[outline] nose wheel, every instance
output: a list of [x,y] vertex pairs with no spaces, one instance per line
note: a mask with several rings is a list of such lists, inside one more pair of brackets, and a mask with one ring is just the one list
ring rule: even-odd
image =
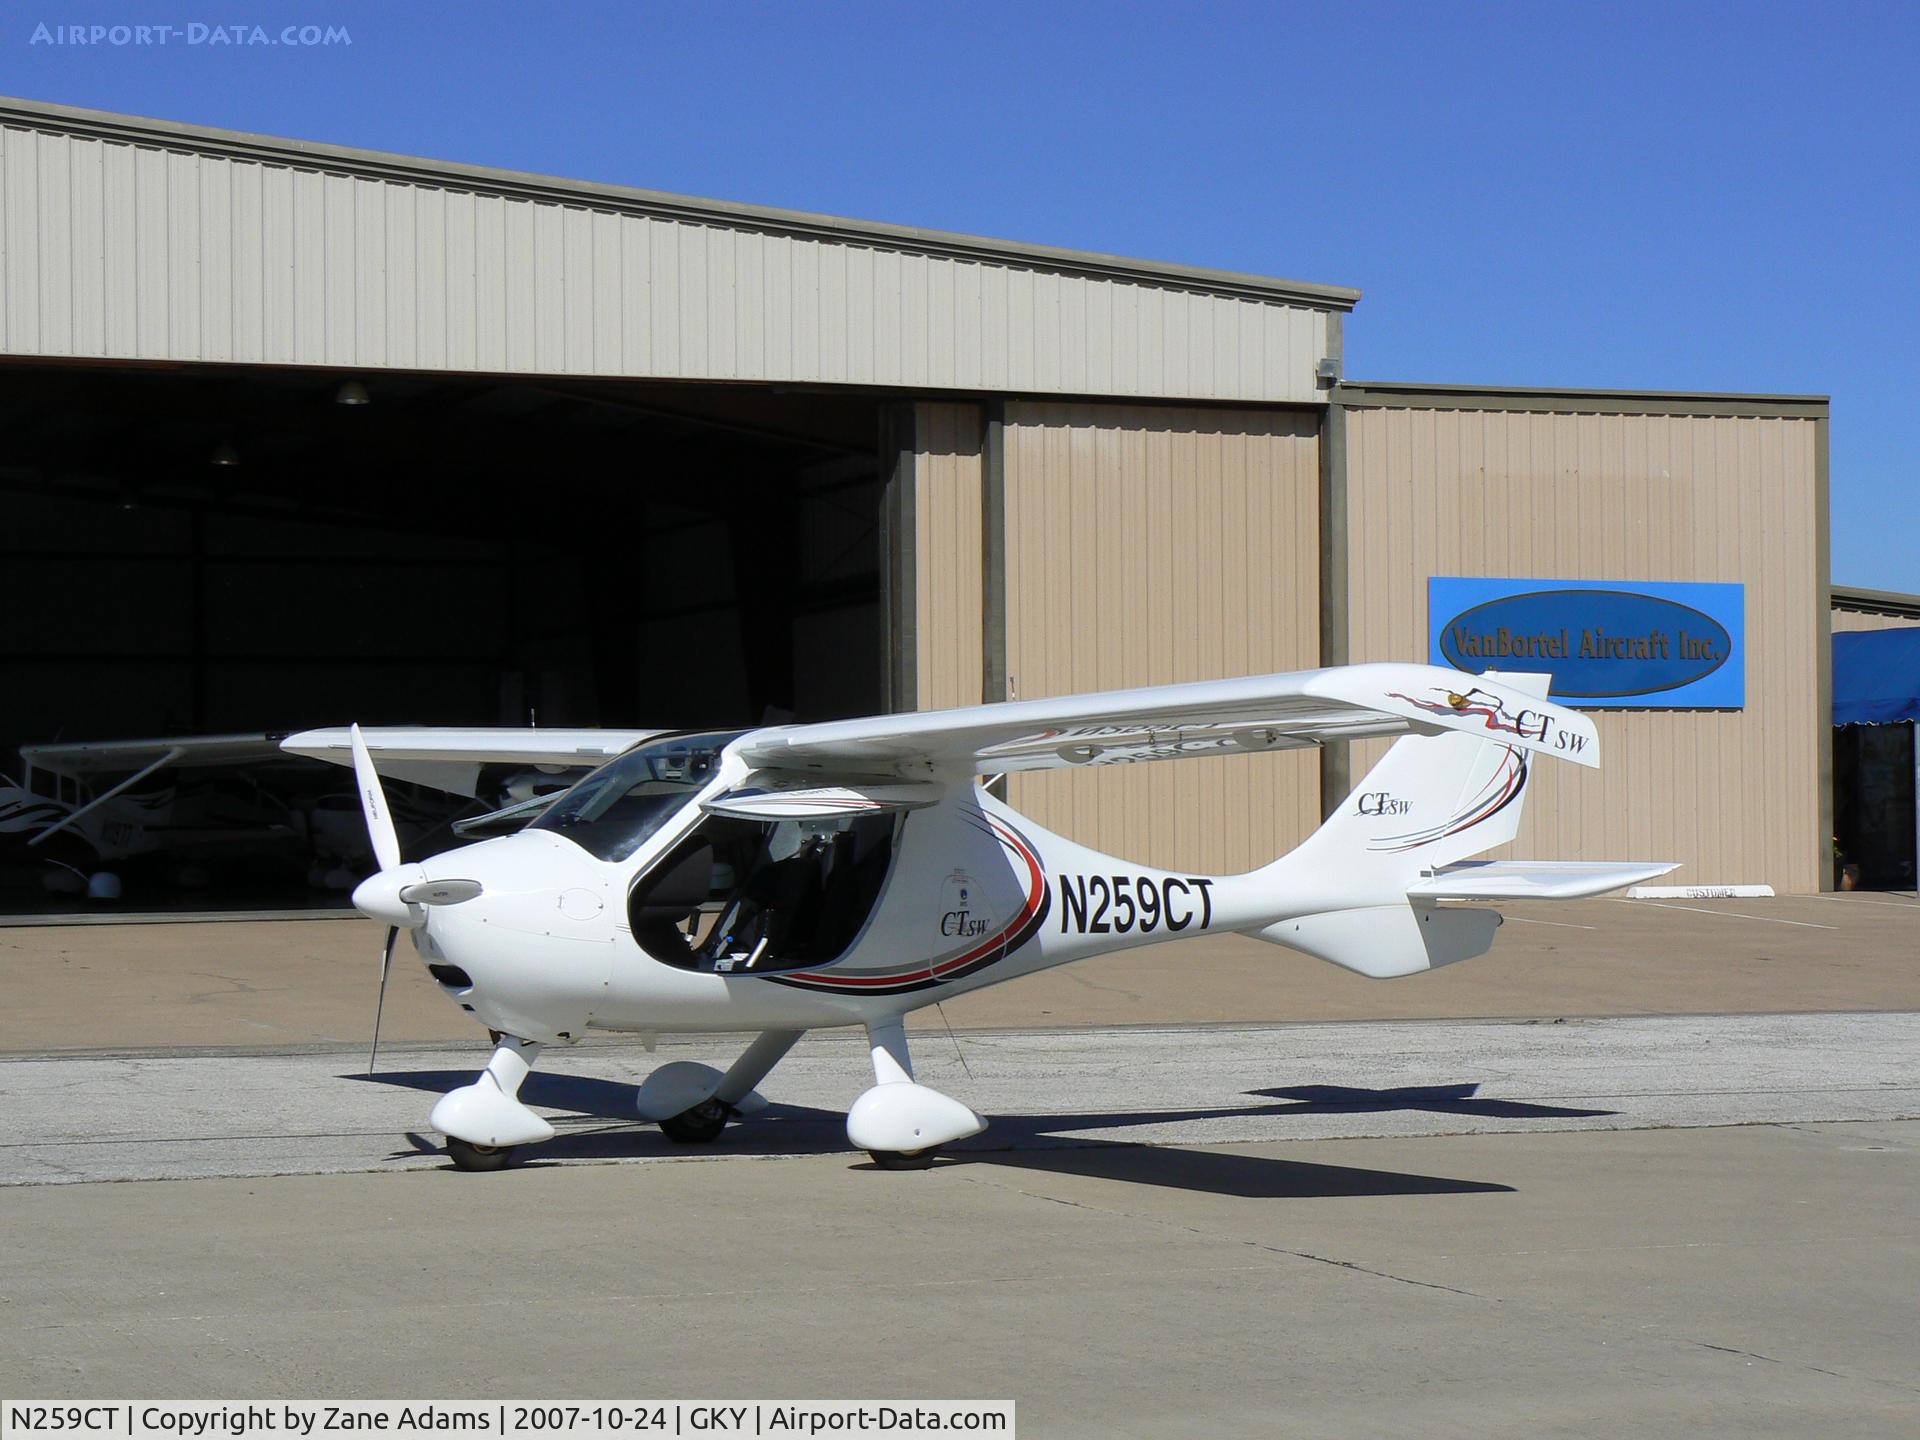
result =
[[435,1105],[429,1123],[446,1138],[446,1153],[456,1167],[464,1171],[498,1171],[510,1165],[516,1147],[554,1138],[553,1126],[518,1101],[518,1092],[541,1048],[537,1042],[505,1036],[476,1082],[448,1093]]
[[449,1136],[446,1142],[446,1152],[456,1168],[463,1171],[476,1172],[498,1171],[509,1166],[516,1147],[480,1145]]

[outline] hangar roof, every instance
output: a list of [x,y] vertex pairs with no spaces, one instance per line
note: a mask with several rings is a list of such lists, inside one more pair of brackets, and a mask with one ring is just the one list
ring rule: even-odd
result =
[[250,133],[0,96],[0,124],[59,128],[143,145],[176,141],[185,149],[257,160],[303,163],[319,168],[411,183],[444,184],[582,203],[614,205],[703,222],[928,250],[1077,273],[1120,275],[1226,294],[1240,293],[1350,311],[1362,295],[1358,289],[735,202]]
[[1826,395],[1499,386],[1417,382],[1343,381],[1335,388],[1333,399],[1351,408],[1447,409],[1583,413],[1752,416],[1790,418],[1827,418],[1831,401]]
[[1856,587],[1833,585],[1829,590],[1832,609],[1883,614],[1920,620],[1920,595]]
[[30,224],[36,244],[7,247],[5,353],[888,385],[1029,393],[1317,403],[1317,364],[1339,353],[1338,316],[1357,302],[1358,290],[413,158],[0,97],[0,161],[9,177],[10,224]]

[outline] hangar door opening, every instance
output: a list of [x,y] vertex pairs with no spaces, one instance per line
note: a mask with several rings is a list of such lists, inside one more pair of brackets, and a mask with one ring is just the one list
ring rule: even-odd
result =
[[[121,771],[58,775],[61,747],[80,742],[278,732],[342,723],[693,728],[873,713],[881,707],[879,404],[874,399],[756,387],[296,371],[249,367],[12,366],[0,391],[0,503],[6,511],[0,745],[10,786],[20,781],[23,744],[49,767],[0,833],[0,908],[47,910],[52,857],[83,873],[99,861],[97,824],[21,853],[32,830],[119,782]],[[186,820],[151,865],[128,864],[121,904],[130,910],[314,903],[313,812],[353,793],[346,771],[247,762],[213,773],[162,770],[125,793],[125,801],[210,788],[225,795]],[[192,829],[229,837],[229,855],[193,848]]]

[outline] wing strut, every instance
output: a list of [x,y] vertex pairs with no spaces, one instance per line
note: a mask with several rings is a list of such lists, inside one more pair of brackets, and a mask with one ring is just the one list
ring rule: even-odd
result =
[[26,841],[29,847],[35,846],[72,825],[84,816],[185,754],[184,747],[173,746],[160,757]]

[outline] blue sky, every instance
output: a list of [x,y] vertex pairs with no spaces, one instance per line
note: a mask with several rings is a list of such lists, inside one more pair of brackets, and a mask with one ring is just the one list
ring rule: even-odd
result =
[[[0,92],[274,134],[1361,287],[1367,293],[1349,327],[1347,373],[1357,378],[1831,394],[1835,582],[1920,592],[1920,243],[1920,5],[878,4],[250,4],[24,4],[0,16]],[[344,25],[352,44],[310,48],[242,45],[55,46],[31,43],[37,26],[118,21]]]

